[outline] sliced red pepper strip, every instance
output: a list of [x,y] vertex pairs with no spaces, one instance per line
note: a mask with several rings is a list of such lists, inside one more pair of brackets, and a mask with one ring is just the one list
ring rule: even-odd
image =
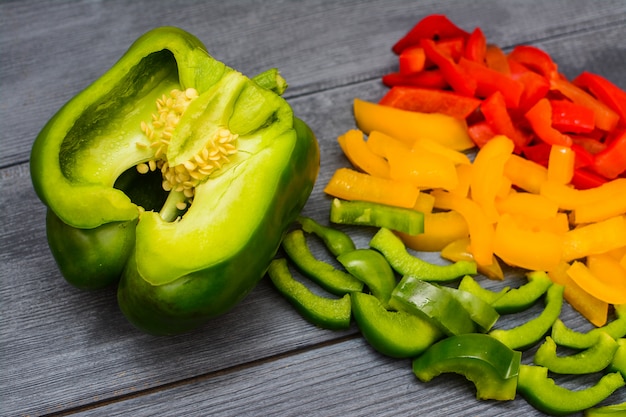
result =
[[509,55],[509,58],[522,64],[528,68],[540,74],[549,79],[554,79],[559,77],[557,64],[552,59],[548,53],[534,46],[528,45],[520,45],[515,47]]
[[612,131],[616,126],[619,120],[619,115],[608,106],[568,80],[559,78],[550,80],[550,88],[559,92],[573,102],[589,108],[593,110],[595,115],[595,123],[598,128],[605,131]]
[[463,96],[453,92],[449,91],[431,89],[408,86],[396,86],[391,88],[379,102],[379,104],[385,105],[401,109],[426,113],[440,113],[461,119],[465,119],[477,109],[481,102],[480,100],[472,97]]
[[607,148],[595,155],[593,163],[593,170],[608,179],[614,179],[626,171],[626,129],[620,129],[607,140],[608,144]]
[[573,83],[574,85],[588,89],[595,97],[608,106],[620,116],[622,123],[626,123],[626,92],[605,78],[597,74],[591,73],[587,71],[583,71],[579,76],[574,79]]
[[593,164],[594,160],[594,155],[590,153],[582,146],[578,144],[574,143],[571,146],[572,152],[573,150],[576,156],[575,161],[575,168],[580,168],[589,166]]
[[465,38],[469,36],[467,32],[461,29],[457,26],[444,15],[438,14],[433,14],[423,18],[407,33],[392,46],[392,51],[399,55],[406,47],[419,44],[421,39],[443,39],[457,37],[461,37]]
[[518,106],[524,88],[521,83],[506,75],[491,69],[484,65],[461,57],[458,65],[463,69],[468,76],[475,80],[476,86],[475,94],[480,97],[487,97],[498,91],[503,95],[506,103],[506,107],[513,108]]
[[524,66],[513,60],[509,60],[508,63],[510,65],[511,73],[511,77],[523,85],[523,90],[520,98],[518,107],[520,112],[523,113],[532,107],[537,101],[546,96],[550,89],[550,82],[543,76],[527,69]]
[[589,170],[583,168],[575,169],[571,183],[577,189],[583,190],[588,189],[595,188],[607,182],[607,180],[601,176],[589,171]]
[[443,53],[449,56],[455,63],[463,56],[465,47],[465,39],[460,37],[455,38],[445,39],[437,41],[434,41],[438,49]]
[[434,62],[438,66],[447,82],[452,88],[454,90],[461,94],[473,97],[476,90],[476,81],[466,73],[464,69],[459,66],[456,62],[436,45],[435,42],[429,39],[421,39],[420,44],[424,49],[427,58]]
[[414,46],[405,49],[399,56],[399,70],[401,74],[409,74],[418,72],[424,70],[426,61],[426,56],[423,49],[419,46]]
[[448,84],[441,70],[437,69],[432,70],[426,70],[412,74],[392,73],[387,74],[382,77],[382,83],[389,87],[403,85],[421,87],[435,89],[444,89],[448,87]]
[[549,156],[551,145],[547,143],[543,142],[539,142],[529,146],[524,147],[522,150],[522,154],[529,160],[539,164],[545,167],[548,167]]
[[506,108],[506,99],[500,91],[496,91],[481,103],[481,110],[486,120],[497,134],[501,134],[506,136],[512,140],[518,149],[527,145],[530,138],[526,137],[514,124]]
[[595,115],[592,109],[572,102],[567,100],[550,100],[550,104],[552,109],[552,126],[561,132],[576,133],[582,133],[591,132],[595,126]]
[[485,63],[487,49],[486,38],[484,34],[481,29],[477,26],[467,39],[464,50],[463,55],[466,59],[476,62],[481,63]]
[[536,103],[525,115],[533,130],[541,140],[551,145],[571,146],[572,142],[570,137],[560,132],[552,127],[552,110],[551,105],[548,99],[544,98]]
[[511,75],[511,71],[507,57],[503,50],[499,46],[490,44],[486,46],[485,57],[485,61],[487,66],[492,69],[507,75]]
[[496,133],[491,125],[487,121],[483,120],[473,124],[468,127],[468,133],[473,142],[480,148],[481,148],[491,139],[496,135]]

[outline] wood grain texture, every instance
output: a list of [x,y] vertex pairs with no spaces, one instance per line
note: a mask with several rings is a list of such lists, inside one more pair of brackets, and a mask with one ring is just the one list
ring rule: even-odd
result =
[[[375,101],[386,91],[379,81],[382,74],[396,69],[397,61],[389,47],[420,18],[431,13],[444,13],[465,30],[480,26],[490,41],[509,49],[520,43],[532,43],[550,52],[566,75],[573,76],[583,70],[595,71],[626,89],[625,43],[626,1],[543,0],[469,1],[271,1],[113,1],[4,1],[0,7],[0,242],[0,416],[39,415],[63,412],[94,415],[415,415],[417,411],[430,415],[539,415],[520,399],[509,403],[477,402],[470,386],[461,378],[441,378],[423,385],[411,375],[409,362],[388,359],[372,351],[361,338],[356,327],[340,332],[325,331],[305,323],[265,279],[237,308],[194,333],[170,338],[157,338],[140,334],[127,323],[116,306],[114,289],[86,294],[69,286],[61,278],[47,247],[44,224],[45,210],[30,185],[28,158],[34,137],[56,110],[113,64],[137,36],[157,25],[177,25],[197,35],[217,58],[249,75],[271,67],[279,67],[291,86],[285,95],[297,114],[313,128],[320,142],[322,165],[318,182],[303,214],[327,222],[329,200],[321,191],[335,168],[348,165],[336,143],[336,136],[354,126],[351,104],[354,97]],[[563,318],[572,328],[585,329],[589,325],[566,305]],[[351,230],[359,247],[367,246],[369,230]],[[536,309],[516,318],[510,325],[538,313]],[[574,380],[564,382],[576,388],[590,381]],[[626,401],[624,389],[612,401]],[[437,261],[437,254],[423,254],[427,259]],[[316,255],[325,256],[323,249],[315,246]],[[487,282],[495,289],[503,283]],[[522,282],[514,276],[508,284]]]

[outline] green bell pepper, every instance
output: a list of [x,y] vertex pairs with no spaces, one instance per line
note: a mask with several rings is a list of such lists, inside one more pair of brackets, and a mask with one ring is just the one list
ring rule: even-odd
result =
[[356,250],[339,255],[337,259],[351,275],[355,277],[366,285],[372,295],[379,299],[385,307],[389,307],[389,300],[396,285],[396,278],[395,273],[382,254],[371,249],[356,249]]
[[534,364],[546,367],[549,371],[562,374],[581,374],[597,372],[601,371],[611,364],[615,354],[619,347],[618,342],[607,333],[600,333],[595,344],[588,348],[574,354],[561,356],[557,355],[557,343],[548,335],[545,340],[539,347],[534,356]]
[[295,117],[289,104],[279,95],[287,85],[275,70],[250,79],[211,57],[199,39],[178,28],[160,27],[142,35],[110,70],[63,106],[37,136],[31,152],[31,176],[36,193],[48,209],[47,234],[52,253],[67,281],[81,288],[98,288],[113,284],[121,277],[118,287],[118,302],[124,315],[137,327],[152,334],[174,334],[191,330],[236,305],[262,279],[290,223],[295,220],[311,193],[319,168],[318,142],[306,124]]

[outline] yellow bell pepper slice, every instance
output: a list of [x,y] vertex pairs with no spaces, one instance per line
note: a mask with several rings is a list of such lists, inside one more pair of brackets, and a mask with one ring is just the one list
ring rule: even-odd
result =
[[496,199],[496,208],[500,214],[506,213],[511,214],[521,214],[536,219],[542,219],[546,220],[555,218],[558,212],[558,205],[553,201],[541,195],[524,192],[512,192],[504,198]]
[[356,98],[353,103],[354,115],[357,125],[364,133],[369,135],[373,131],[379,131],[405,142],[408,146],[412,146],[414,141],[418,138],[427,138],[438,142],[452,149],[460,151],[473,148],[475,145],[469,136],[466,121],[438,113],[425,113],[403,110],[366,101]]
[[586,257],[587,256],[602,253],[619,248],[626,245],[626,221],[623,215],[613,217],[603,221],[580,226],[570,230],[564,234],[563,247],[563,260],[570,261]]
[[469,231],[466,221],[461,214],[455,211],[440,211],[442,212],[428,213],[424,213],[424,232],[417,235],[410,235],[402,233],[397,233],[406,246],[417,251],[425,251],[429,252],[440,251],[451,242],[459,239],[468,237]]
[[494,241],[494,252],[497,256],[510,265],[532,270],[539,270],[546,271],[555,268],[561,260],[563,241],[563,235],[550,232],[545,230],[526,228],[523,222],[517,221],[509,214],[502,214],[495,228]]
[[460,197],[467,197],[469,194],[471,178],[473,166],[470,164],[460,164],[456,166],[457,176],[458,181],[457,186],[453,189],[447,190]]
[[[474,261],[474,257],[470,251],[470,241],[469,237],[467,237],[451,242],[442,249],[440,254],[442,258],[446,259],[452,262],[462,261],[460,260],[469,261]],[[498,260],[494,255],[492,258],[492,263],[488,265],[477,265],[477,272],[490,279],[497,280],[504,280],[504,274],[502,269]]]
[[401,182],[383,178],[376,177],[347,168],[341,168],[335,171],[335,172],[326,186],[324,192],[334,197],[346,200],[359,200],[380,203],[398,207],[409,208],[413,207],[419,194],[419,190],[407,182]]
[[598,275],[593,274],[585,264],[579,261],[574,261],[567,270],[567,274],[583,289],[590,294],[595,297],[610,304],[622,304],[626,303],[626,281],[620,281],[614,280],[604,274]]
[[353,129],[338,137],[338,141],[343,152],[351,163],[357,168],[371,175],[383,178],[389,178],[389,165],[386,160],[372,151],[364,139],[363,132]]
[[563,184],[569,184],[572,179],[574,171],[575,153],[570,146],[552,145],[550,149],[548,164],[548,174],[547,176],[548,180]]
[[504,174],[512,183],[514,185],[528,192],[537,194],[540,192],[541,186],[547,179],[547,168],[535,162],[523,158],[523,157],[513,154],[507,160],[504,167]]

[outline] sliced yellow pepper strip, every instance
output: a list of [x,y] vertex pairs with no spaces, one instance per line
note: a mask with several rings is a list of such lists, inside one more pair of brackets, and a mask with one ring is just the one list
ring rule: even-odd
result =
[[438,154],[445,157],[455,164],[461,164],[468,165],[472,163],[465,153],[452,149],[444,145],[437,141],[422,137],[414,141],[412,148],[415,151],[423,150]]
[[468,133],[466,121],[438,113],[424,113],[402,110],[361,100],[354,99],[354,114],[357,125],[364,133],[369,135],[373,131],[379,131],[403,141],[410,147],[417,138],[427,138],[438,142],[452,149],[461,151],[469,149],[475,146]]
[[524,159],[523,157],[513,154],[507,160],[504,167],[504,175],[511,180],[512,184],[526,191],[537,194],[540,192],[541,186],[547,179],[547,169],[541,165],[530,160]]
[[461,214],[455,211],[440,211],[442,212],[428,213],[424,213],[424,232],[418,235],[398,234],[407,247],[419,251],[440,251],[451,242],[459,239],[468,237],[469,232],[467,223]]
[[536,219],[541,219],[546,220],[555,218],[558,212],[558,205],[553,201],[541,195],[524,192],[511,192],[507,197],[496,200],[496,207],[500,214],[506,213],[513,214],[521,214]]
[[570,146],[552,145],[550,149],[548,165],[548,174],[547,176],[548,180],[563,184],[569,184],[573,176],[574,171],[575,153]]
[[339,168],[333,175],[323,191],[328,194],[335,197],[346,200],[355,200],[368,201],[406,208],[411,208],[414,206],[419,193],[419,190],[407,182],[402,182],[376,177],[347,168]]
[[413,208],[415,210],[424,213],[424,214],[432,212],[434,206],[435,198],[428,193],[420,192],[416,200],[416,202]]
[[363,133],[355,128],[338,137],[338,141],[344,153],[351,163],[357,168],[371,175],[383,178],[389,178],[389,165],[385,159],[371,151],[364,139]]
[[545,181],[541,184],[540,193],[558,204],[561,209],[566,210],[572,210],[584,205],[595,204],[604,204],[614,198],[626,195],[626,178],[620,178],[607,182],[598,187],[584,190],[578,190],[563,184],[553,181]]
[[435,207],[442,209],[454,210],[460,213],[464,218],[468,225],[469,234],[471,239],[470,246],[470,250],[473,255],[475,260],[478,265],[490,265],[493,261],[494,228],[492,223],[483,210],[476,202],[468,198],[460,197],[451,193],[441,190],[434,190],[430,193],[435,196]]
[[608,317],[608,303],[595,297],[587,292],[574,281],[567,273],[567,271],[570,265],[562,260],[556,267],[548,271],[548,275],[554,283],[559,284],[564,286],[564,297],[567,302],[584,317],[591,323],[597,327],[603,326],[607,323]]
[[626,221],[623,216],[616,216],[609,219],[575,228],[564,234],[563,247],[563,260],[570,261],[586,257],[590,255],[603,253],[626,245]]
[[460,197],[468,197],[469,193],[472,172],[473,166],[468,164],[460,164],[456,166],[458,182],[457,187],[448,191]]
[[510,214],[502,214],[496,226],[494,238],[494,252],[497,256],[510,265],[516,266],[531,270],[540,270],[545,271],[555,268],[561,260],[563,241],[563,235],[539,229],[530,229],[523,226],[522,222],[517,222]]
[[[474,261],[474,258],[472,254],[469,250],[470,244],[469,236],[452,242],[445,246],[441,251],[441,257],[450,261],[455,262],[463,260],[466,261]],[[489,265],[477,265],[477,272],[490,279],[497,280],[504,280],[504,274],[502,269],[498,260],[495,255],[491,257],[493,262]]]
[[423,150],[404,152],[396,147],[390,147],[387,154],[390,167],[390,177],[395,180],[400,181],[406,181],[421,189],[443,188],[447,190],[456,188],[458,184],[458,180],[455,165],[447,158],[429,151]]
[[622,304],[626,303],[626,281],[616,282],[603,275],[601,276],[594,275],[585,264],[579,261],[574,261],[567,270],[567,274],[582,288],[591,295],[610,304]]

